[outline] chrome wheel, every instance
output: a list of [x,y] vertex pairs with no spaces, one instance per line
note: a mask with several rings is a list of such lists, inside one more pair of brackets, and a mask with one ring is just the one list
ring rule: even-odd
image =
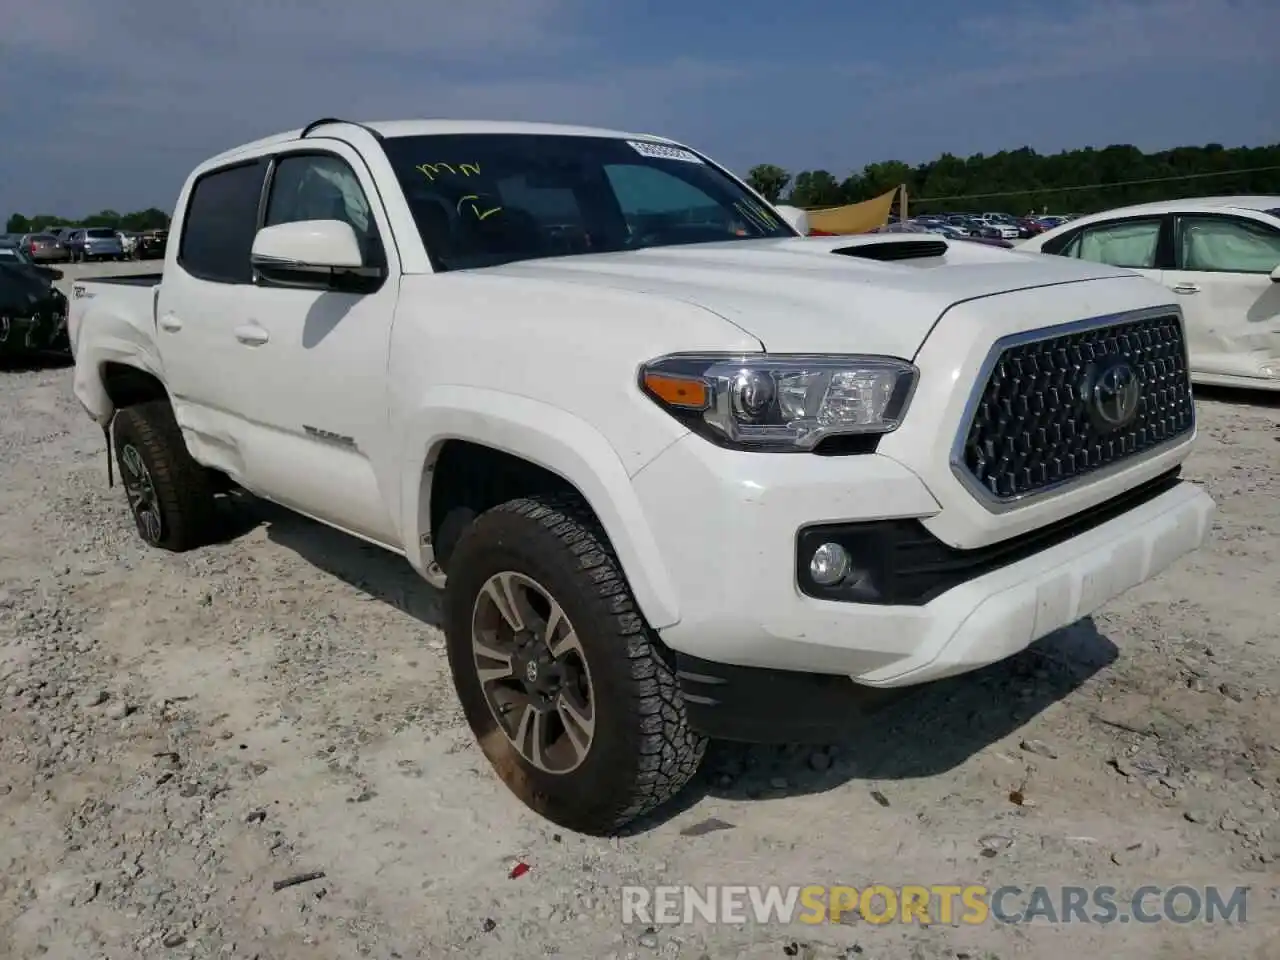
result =
[[143,538],[151,544],[159,543],[163,534],[163,527],[159,504],[152,478],[137,448],[130,444],[124,444],[119,450],[119,460],[127,498]]
[[561,607],[546,589],[526,575],[509,571],[490,576],[478,593],[472,610],[472,650],[478,679],[486,701],[498,725],[521,756],[537,768],[551,774],[568,774],[584,762],[593,741],[595,728],[595,699],[588,665],[580,641]]

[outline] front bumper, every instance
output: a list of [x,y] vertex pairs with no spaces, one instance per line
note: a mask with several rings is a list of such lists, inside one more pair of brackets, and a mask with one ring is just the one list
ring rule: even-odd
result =
[[815,523],[866,522],[897,518],[928,518],[940,509],[918,477],[895,461],[877,454],[842,457],[743,454],[714,448],[699,437],[687,437],[636,474],[634,485],[678,594],[680,621],[660,632],[665,643],[678,654],[727,665],[850,677],[860,685],[879,687],[907,686],[966,672],[1011,656],[1046,634],[1084,617],[1124,591],[1150,578],[1206,540],[1214,502],[1195,485],[1183,481],[1100,524],[952,586],[926,602],[909,605],[868,604],[818,599],[802,594],[796,576],[796,532]]

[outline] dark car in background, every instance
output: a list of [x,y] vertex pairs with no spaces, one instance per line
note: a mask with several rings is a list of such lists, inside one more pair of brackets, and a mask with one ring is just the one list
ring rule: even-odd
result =
[[14,237],[9,235],[0,236],[0,262],[16,262],[30,264],[34,262],[21,246],[21,236]]
[[952,223],[944,215],[922,215],[912,219],[911,223],[921,227],[930,232],[952,239],[959,239],[967,237],[967,233]]
[[51,353],[70,356],[70,346],[67,328],[67,299],[53,284],[61,275],[60,271],[21,261],[18,257],[9,257],[0,250],[0,358],[28,357]]
[[[948,239],[985,244],[1012,250],[1014,244],[1010,241],[1000,237],[983,237],[965,233],[953,228],[953,232],[943,234]],[[912,222],[902,223],[894,222],[872,229],[870,233],[938,233],[939,229]]]
[[137,256],[141,259],[152,259],[163,258],[167,241],[168,230],[149,230],[140,235],[137,248]]
[[1036,219],[1029,217],[1021,218],[1017,221],[1020,239],[1027,239],[1036,236],[1045,230],[1045,227]]
[[974,217],[969,215],[960,214],[949,216],[948,222],[957,230],[966,236],[972,237],[981,236],[981,232],[986,225]]
[[59,280],[64,276],[62,271],[35,261],[27,254],[20,244],[20,238],[12,240],[6,237],[0,237],[0,263],[21,267],[31,274],[45,278],[51,282]]

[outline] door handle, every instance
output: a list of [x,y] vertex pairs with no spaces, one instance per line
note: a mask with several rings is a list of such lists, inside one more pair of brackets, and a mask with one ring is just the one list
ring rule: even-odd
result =
[[239,342],[252,346],[259,346],[268,342],[269,334],[267,330],[256,324],[246,324],[236,327],[233,333]]
[[1172,287],[1173,292],[1181,294],[1193,294],[1200,291],[1200,287],[1197,285],[1189,283],[1181,283]]
[[175,333],[181,330],[183,325],[181,320],[176,316],[172,314],[165,314],[159,318],[159,325],[161,329],[167,332]]

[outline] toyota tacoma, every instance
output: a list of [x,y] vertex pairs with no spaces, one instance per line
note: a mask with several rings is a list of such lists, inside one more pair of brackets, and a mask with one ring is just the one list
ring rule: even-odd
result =
[[364,124],[328,119],[212,157],[189,175],[177,203],[161,275],[76,281],[70,311],[77,399],[105,432],[140,536],[154,547],[186,551],[217,536],[219,492],[235,486],[400,555],[442,592],[448,658],[459,699],[482,750],[513,793],[553,822],[588,833],[610,833],[669,799],[695,774],[709,737],[770,741],[829,738],[893,692],[1004,659],[1154,575],[1205,540],[1214,503],[1178,473],[1197,434],[1182,315],[1166,289],[1120,268],[907,234],[804,238],[784,214],[703,153],[662,137],[540,124],[439,121]]

